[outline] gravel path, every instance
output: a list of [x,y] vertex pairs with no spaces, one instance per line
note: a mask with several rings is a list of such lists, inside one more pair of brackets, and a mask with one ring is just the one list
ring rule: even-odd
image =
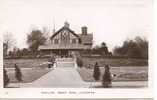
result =
[[73,88],[80,87],[84,88],[85,87],[89,87],[89,83],[85,83],[81,78],[79,74],[76,70],[75,68],[61,68],[59,67],[51,71],[45,75],[41,77],[41,78],[37,80],[32,83],[28,84],[25,84],[21,87],[47,87],[62,88],[66,88],[70,87]]

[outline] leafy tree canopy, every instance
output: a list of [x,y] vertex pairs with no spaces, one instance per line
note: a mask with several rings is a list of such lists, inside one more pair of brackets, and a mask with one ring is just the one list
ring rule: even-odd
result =
[[148,41],[147,40],[140,37],[134,37],[136,38],[132,40],[128,40],[124,41],[122,46],[116,47],[114,49],[114,55],[125,56],[132,57],[147,58],[148,58]]
[[39,45],[43,45],[46,41],[46,39],[43,33],[39,30],[32,30],[32,32],[31,33],[27,35],[27,42],[31,51],[36,52],[37,52],[37,50],[39,46]]

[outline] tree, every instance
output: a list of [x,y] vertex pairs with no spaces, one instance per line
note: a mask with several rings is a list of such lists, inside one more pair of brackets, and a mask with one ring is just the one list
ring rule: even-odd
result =
[[3,83],[5,88],[9,83],[10,80],[7,74],[7,72],[4,68],[3,71]]
[[128,40],[124,41],[123,45],[118,47],[115,47],[114,51],[114,55],[124,56],[131,57],[144,58],[148,58],[148,41],[144,39],[143,39],[140,37],[134,37],[136,38],[132,40]]
[[102,54],[104,55],[108,55],[109,54],[108,47],[107,47],[105,42],[102,42],[101,45],[100,49]]
[[125,55],[129,57],[141,57],[141,52],[140,48],[139,48],[137,43],[133,41],[130,41],[128,47],[128,49]]
[[20,69],[15,63],[15,77],[20,83],[22,80],[22,74]]
[[3,36],[3,51],[5,53],[3,53],[5,57],[7,54],[9,49],[11,49],[14,45],[15,47],[16,42],[14,38],[12,33],[7,32],[7,34],[6,32]]
[[35,54],[37,53],[37,48],[38,50],[39,45],[43,45],[46,41],[46,39],[42,32],[39,30],[32,30],[32,32],[31,33],[27,35],[27,42],[31,51]]
[[102,83],[103,87],[110,87],[111,85],[111,80],[112,82],[111,76],[110,69],[108,65],[105,65],[105,71],[103,75]]
[[94,68],[93,77],[97,82],[100,78],[100,73],[101,75],[98,63],[96,62]]
[[29,50],[27,48],[23,48],[21,51],[23,56],[25,56],[29,55]]
[[92,53],[95,54],[100,54],[100,46],[98,45],[94,46],[92,49]]
[[14,57],[14,55],[13,51],[9,51],[8,55],[11,57]]
[[[16,45],[13,49],[12,53],[12,57],[19,57],[20,51],[18,47],[17,49]],[[10,56],[10,51],[9,54]]]
[[7,56],[8,46],[6,43],[3,43],[3,57]]
[[98,45],[94,46],[93,50],[92,48],[92,53],[94,54],[105,55],[109,55],[108,47],[107,46],[105,42],[102,42],[101,45]]
[[136,36],[135,40],[138,45],[139,48],[141,53],[141,57],[146,58],[148,58],[148,42],[145,38],[137,37]]

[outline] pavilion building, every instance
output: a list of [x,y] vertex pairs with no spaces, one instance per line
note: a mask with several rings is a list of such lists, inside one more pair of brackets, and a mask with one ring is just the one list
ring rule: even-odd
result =
[[84,50],[88,50],[92,48],[93,40],[93,35],[92,33],[88,33],[87,28],[86,26],[83,26],[81,30],[82,30],[82,33],[80,34],[75,33],[74,31],[70,29],[70,24],[67,22],[65,22],[63,27],[58,30],[59,31],[54,32],[52,36],[50,38],[50,42],[43,45],[40,45],[38,49],[42,54],[53,54],[63,56],[67,56],[71,55],[76,52],[78,52]]

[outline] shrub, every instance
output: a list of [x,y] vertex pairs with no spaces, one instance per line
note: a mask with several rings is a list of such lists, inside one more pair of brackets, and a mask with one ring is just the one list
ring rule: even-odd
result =
[[105,71],[103,76],[102,83],[103,87],[111,87],[111,80],[112,82],[111,76],[110,69],[108,65],[105,66]]
[[100,78],[100,73],[101,75],[99,67],[97,62],[96,61],[94,68],[93,77],[97,82]]
[[20,69],[15,63],[15,77],[20,83],[22,80],[22,74]]
[[8,85],[10,80],[7,74],[7,72],[4,68],[3,70],[3,80],[4,84],[3,82],[4,86],[5,87]]
[[79,57],[77,57],[76,60],[76,62],[79,67],[83,67],[83,62],[81,58]]

